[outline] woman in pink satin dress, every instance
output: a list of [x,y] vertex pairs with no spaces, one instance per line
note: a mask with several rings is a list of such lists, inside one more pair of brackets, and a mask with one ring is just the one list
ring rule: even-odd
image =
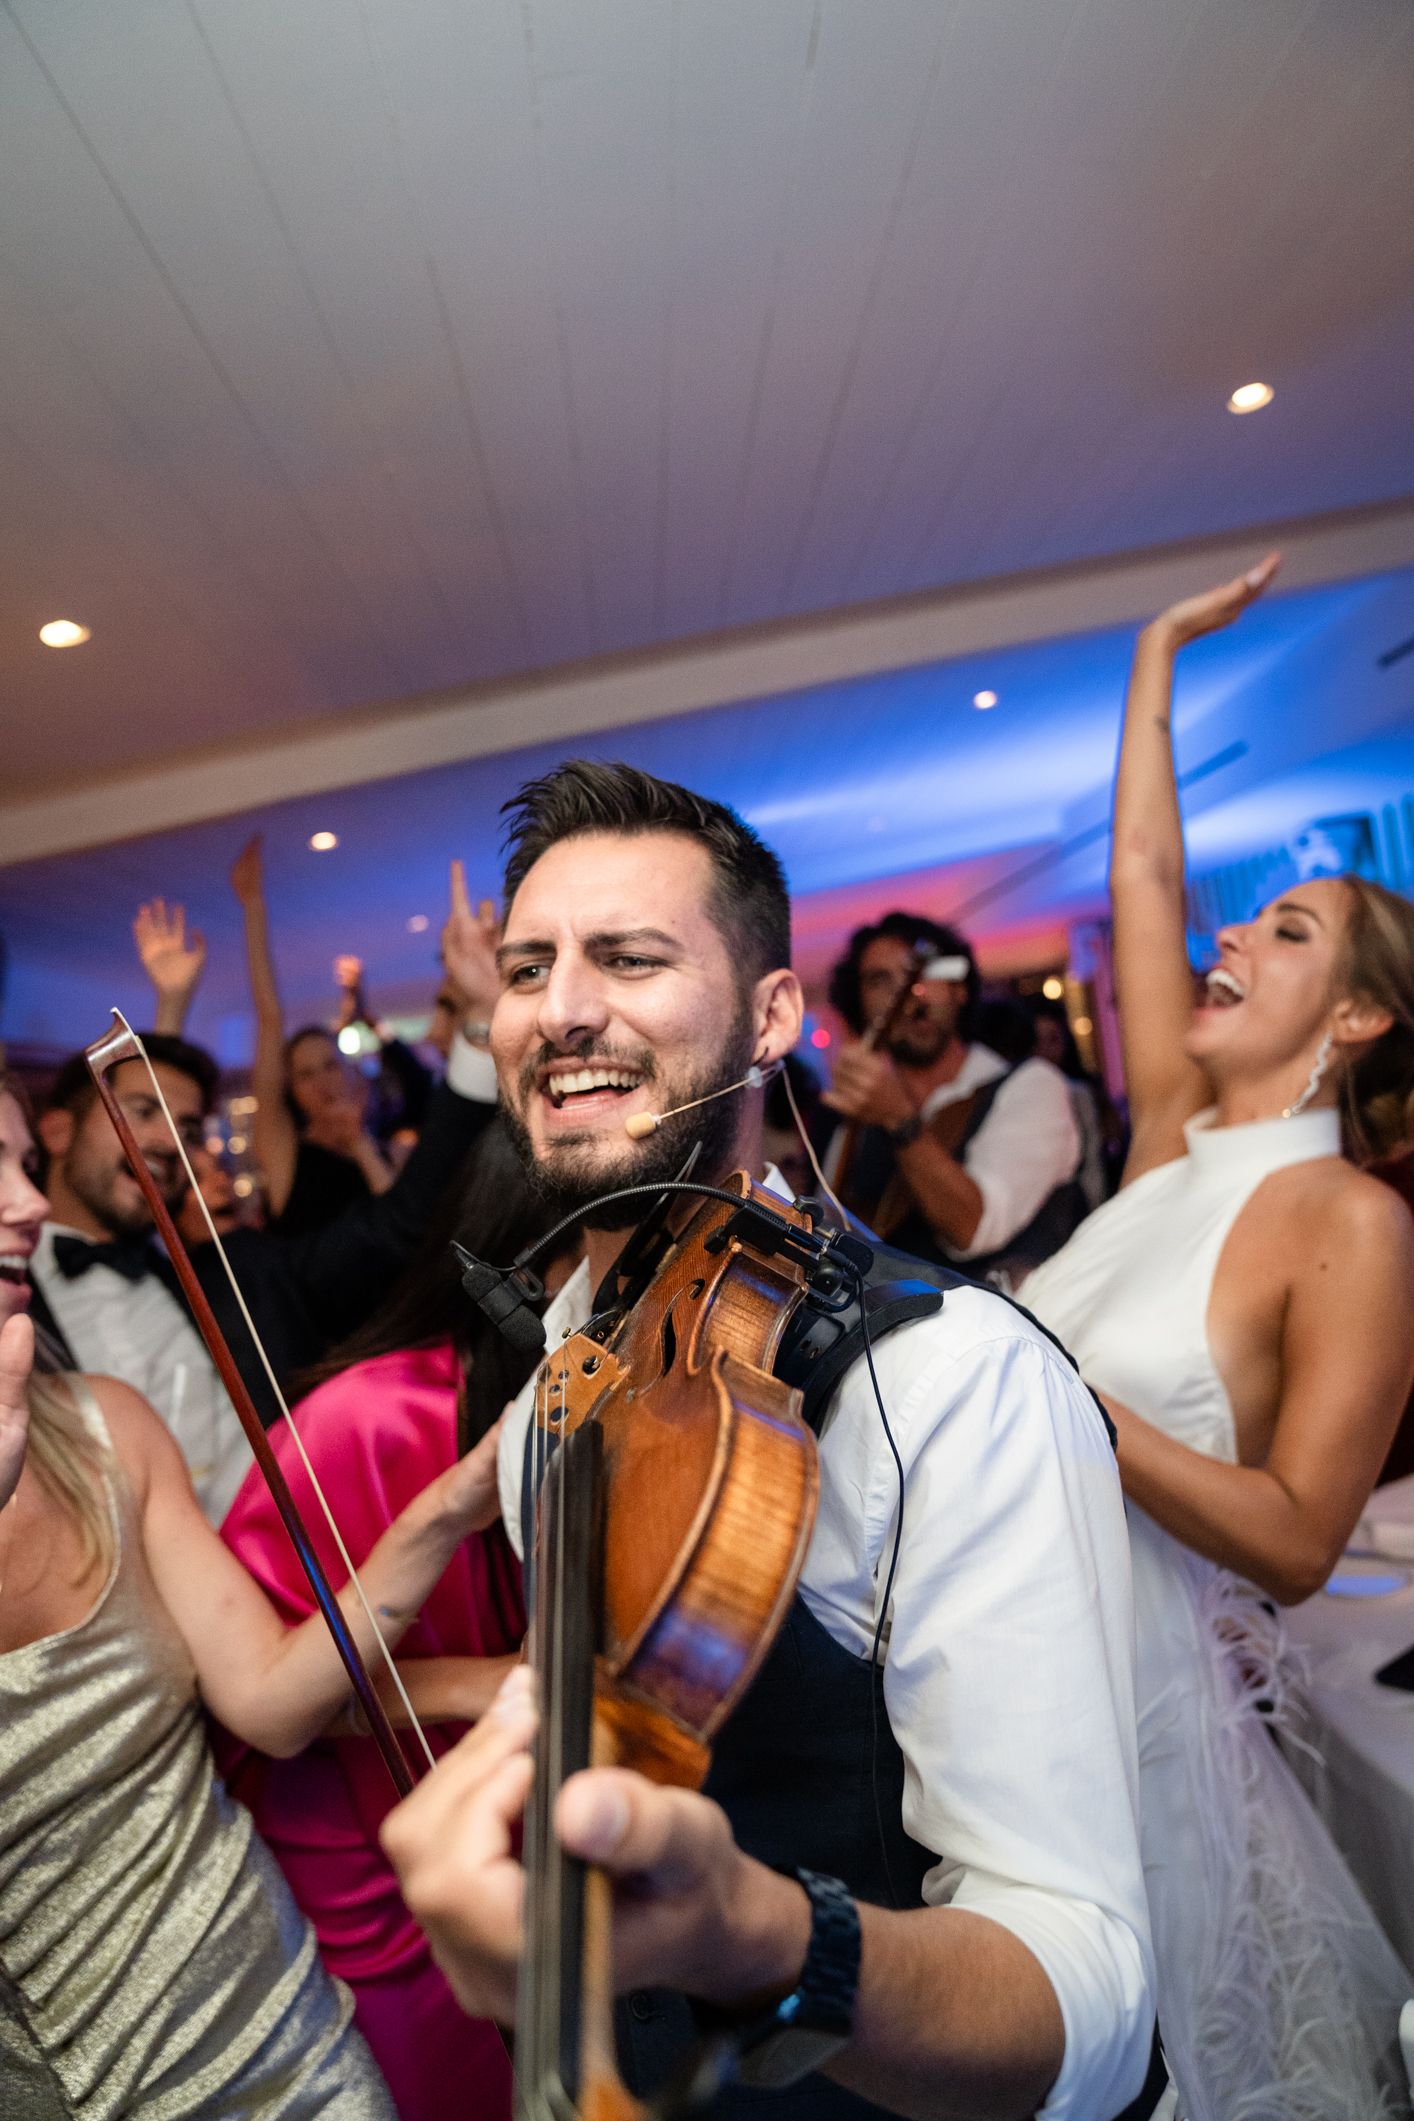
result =
[[[480,1256],[506,1262],[546,1226],[498,1125],[475,1148],[425,1245],[380,1312],[321,1367],[322,1380],[294,1410],[295,1423],[356,1565],[409,1500],[484,1434],[533,1368],[485,1325],[461,1292],[448,1241],[453,1234]],[[334,1729],[293,1761],[273,1761],[227,1743],[217,1750],[232,1789],[249,1807],[318,1937],[325,1966],[348,1983],[356,1999],[355,2020],[385,2074],[401,2121],[500,2121],[511,2112],[511,2069],[495,2025],[463,2015],[402,1898],[377,1836],[395,1796],[373,1742],[347,1726]],[[464,1542],[399,1645],[398,1666],[433,1752],[440,1756],[485,1709],[518,1651],[525,1627],[519,1565],[499,1522]],[[247,1479],[223,1525],[222,1536],[288,1619],[311,1611],[309,1588],[262,1480]],[[322,1558],[336,1584],[345,1573],[285,1423],[270,1438]]]

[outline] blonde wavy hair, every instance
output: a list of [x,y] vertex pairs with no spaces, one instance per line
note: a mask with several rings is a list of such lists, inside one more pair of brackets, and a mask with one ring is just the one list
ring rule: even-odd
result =
[[1393,1016],[1392,1026],[1357,1055],[1344,1070],[1341,1086],[1341,1106],[1347,1151],[1357,1163],[1378,1160],[1414,1143],[1414,905],[1386,888],[1349,873],[1342,878],[1351,898],[1336,978],[1339,992],[1371,1003]]
[[[111,1456],[85,1420],[66,1373],[33,1371],[26,1392],[29,1414],[26,1460],[41,1486],[70,1517],[80,1534],[82,1559],[75,1581],[81,1582],[96,1568],[107,1579],[117,1552],[106,1481]],[[32,1133],[32,1111],[23,1085],[6,1067],[0,1055],[0,1096],[12,1096]]]

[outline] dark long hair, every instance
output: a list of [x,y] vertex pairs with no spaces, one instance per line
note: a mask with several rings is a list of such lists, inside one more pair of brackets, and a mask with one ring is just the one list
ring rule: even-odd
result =
[[380,1307],[321,1362],[304,1371],[296,1382],[302,1395],[354,1365],[395,1351],[452,1342],[466,1383],[459,1406],[458,1449],[461,1454],[478,1442],[535,1370],[535,1360],[518,1354],[465,1296],[450,1241],[454,1238],[478,1257],[505,1267],[524,1247],[551,1228],[552,1213],[537,1200],[498,1116],[481,1136],[441,1199],[422,1243]]
[[981,982],[971,944],[958,930],[920,915],[894,909],[877,923],[858,928],[851,937],[846,956],[832,968],[828,1000],[854,1032],[861,1035],[867,1024],[861,997],[860,966],[863,954],[872,942],[885,937],[898,940],[913,948],[925,943],[936,955],[966,957],[968,964],[966,1002],[957,1025],[957,1035],[965,1041],[975,1036],[974,1023]]

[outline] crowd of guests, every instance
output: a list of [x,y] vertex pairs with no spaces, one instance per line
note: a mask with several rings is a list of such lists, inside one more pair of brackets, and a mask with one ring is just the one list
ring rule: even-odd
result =
[[[1114,889],[1132,1139],[1101,1083],[1085,1072],[1062,1001],[985,993],[971,942],[951,926],[902,910],[858,930],[832,976],[829,1000],[848,1030],[825,1088],[791,1051],[760,1099],[762,1168],[785,1195],[827,1198],[902,1253],[1021,1299],[1070,1349],[1114,1424],[1137,1564],[1141,1831],[1165,2047],[1187,2121],[1408,2111],[1394,2030],[1410,1985],[1269,1741],[1258,1704],[1282,1694],[1271,1608],[1324,1582],[1377,1475],[1414,1376],[1414,1239],[1407,1211],[1356,1164],[1398,1166],[1414,1094],[1414,913],[1386,892],[1331,879],[1232,932],[1196,1015],[1182,929],[1182,855],[1166,724],[1172,657],[1187,638],[1233,619],[1268,576],[1169,612],[1140,638],[1117,792]],[[19,2121],[212,2114],[420,2121],[509,2114],[511,2065],[493,2024],[466,2016],[457,1925],[414,1919],[382,1837],[393,1796],[246,1440],[81,1054],[64,1064],[36,1115],[14,1076],[0,1075],[0,2107]],[[348,1064],[337,1033],[370,1020],[356,959],[341,962],[337,1016],[286,1033],[254,840],[235,863],[258,1031],[250,1094],[261,1212],[242,1210],[206,1137],[220,1075],[184,1030],[206,957],[178,906],[144,905],[133,932],[156,999],[146,1046],[185,1160],[141,1062],[122,1062],[112,1083],[337,1585],[345,1574],[210,1235],[213,1222],[316,1475],[334,1507],[434,1756],[441,1760],[496,1699],[526,1634],[518,1530],[501,1522],[500,1422],[533,1370],[463,1298],[450,1243],[504,1262],[558,1219],[499,1094],[488,1040],[505,983],[495,909],[472,907],[455,863],[431,1033],[440,1075],[395,1038],[378,1037],[377,1082]],[[544,1275],[547,1302],[585,1281],[585,1232],[571,1229]],[[371,1657],[374,1626],[345,1587],[348,1623]],[[1329,1313],[1361,1319],[1358,1357]]]

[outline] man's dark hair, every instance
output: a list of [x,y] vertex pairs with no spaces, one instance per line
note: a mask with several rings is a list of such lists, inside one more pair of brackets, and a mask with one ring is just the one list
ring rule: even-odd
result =
[[938,956],[964,956],[968,961],[967,1000],[957,1026],[958,1037],[970,1040],[980,987],[980,978],[971,944],[957,930],[919,915],[896,910],[886,914],[879,923],[859,928],[851,937],[846,956],[832,969],[828,1000],[857,1035],[867,1027],[860,991],[860,965],[864,952],[876,939],[894,938],[913,948],[924,942]]
[[[205,1050],[177,1036],[147,1031],[140,1035],[152,1063],[162,1063],[193,1080],[201,1091],[203,1116],[210,1114],[216,1100],[220,1076],[218,1064]],[[81,1120],[98,1094],[82,1051],[69,1058],[58,1071],[44,1109],[65,1109]]]
[[623,763],[570,760],[551,773],[526,783],[501,811],[507,817],[504,897],[506,911],[529,870],[553,845],[596,831],[634,837],[652,831],[676,832],[704,846],[711,860],[713,881],[707,911],[751,983],[770,971],[791,965],[790,902],[784,873],[777,857],[731,808]]

